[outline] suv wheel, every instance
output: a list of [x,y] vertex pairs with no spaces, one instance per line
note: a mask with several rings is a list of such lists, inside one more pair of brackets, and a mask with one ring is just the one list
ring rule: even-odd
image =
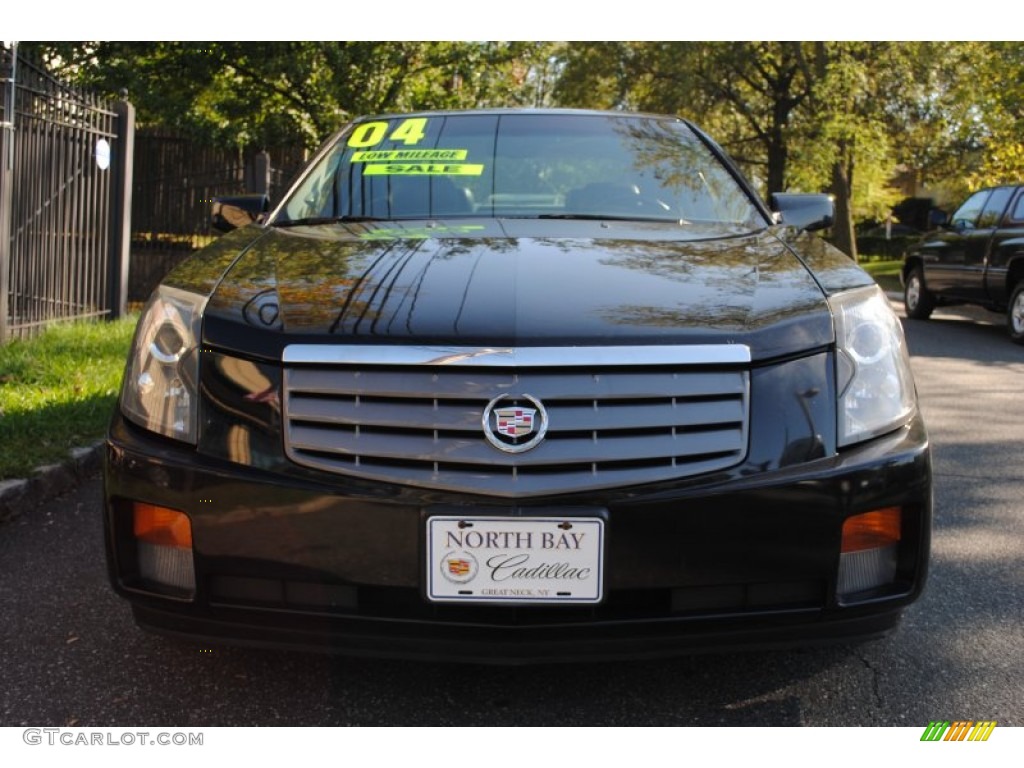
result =
[[[931,314],[935,306],[935,300],[925,287],[921,267],[913,267],[905,279],[904,300],[906,314],[909,318],[918,319],[927,319]],[[1021,309],[1024,313],[1024,298],[1021,298]]]
[[1018,282],[1014,290],[1009,304],[1007,316],[1007,321],[1009,333],[1011,338],[1015,343],[1024,344],[1024,280]]

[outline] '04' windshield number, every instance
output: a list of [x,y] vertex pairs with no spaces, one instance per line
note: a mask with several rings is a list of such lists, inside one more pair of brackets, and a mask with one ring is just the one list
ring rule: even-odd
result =
[[393,142],[401,142],[405,145],[410,146],[418,144],[425,136],[427,118],[409,118],[402,121],[389,135],[388,130],[390,126],[388,122],[380,121],[375,121],[363,123],[356,126],[349,137],[347,145],[351,147],[361,148],[377,146],[387,139]]

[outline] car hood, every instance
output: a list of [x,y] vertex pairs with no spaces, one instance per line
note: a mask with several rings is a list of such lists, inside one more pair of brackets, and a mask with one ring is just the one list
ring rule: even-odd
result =
[[[207,306],[204,339],[208,343],[278,360],[284,346],[293,342],[382,343],[449,345],[528,346],[729,343],[748,344],[755,360],[787,355],[827,345],[833,341],[832,321],[822,287],[789,244],[770,229],[750,235],[726,230],[693,230],[666,223],[517,220],[470,220],[445,224],[340,224],[265,229],[261,235],[238,235],[241,253],[225,267],[226,251],[205,261],[221,274]],[[195,261],[184,271],[202,272]]]

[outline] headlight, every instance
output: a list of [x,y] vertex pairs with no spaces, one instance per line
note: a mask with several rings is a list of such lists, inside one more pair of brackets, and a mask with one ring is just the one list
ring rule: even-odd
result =
[[886,297],[877,286],[844,292],[830,299],[835,321],[837,348],[837,372],[839,445],[845,446],[882,434],[906,423],[916,408],[916,395],[902,328]]
[[126,417],[141,426],[169,437],[195,444],[197,439],[197,422],[198,343],[202,314],[208,297],[161,285],[149,301],[140,319],[125,374],[121,396],[121,408]]

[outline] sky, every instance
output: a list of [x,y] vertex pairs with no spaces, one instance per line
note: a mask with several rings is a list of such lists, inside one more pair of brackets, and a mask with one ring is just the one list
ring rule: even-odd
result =
[[848,6],[820,0],[694,2],[685,0],[668,3],[628,3],[628,14],[611,3],[592,0],[513,0],[499,3],[476,0],[436,0],[428,3],[409,0],[389,0],[386,15],[373,10],[373,4],[309,0],[298,6],[287,4],[284,9],[301,7],[302,13],[284,14],[272,0],[212,4],[209,0],[177,0],[170,5],[147,6],[115,0],[102,4],[52,0],[42,15],[34,4],[18,3],[4,9],[1,27],[6,40],[152,39],[155,32],[163,39],[207,39],[212,35],[240,40],[323,38],[331,30],[334,38],[352,39],[494,39],[497,31],[502,39],[579,40],[583,39],[676,40],[935,39],[987,39],[1002,30],[984,14],[962,14],[962,3],[938,0],[926,4],[894,3],[890,0],[858,0]]

